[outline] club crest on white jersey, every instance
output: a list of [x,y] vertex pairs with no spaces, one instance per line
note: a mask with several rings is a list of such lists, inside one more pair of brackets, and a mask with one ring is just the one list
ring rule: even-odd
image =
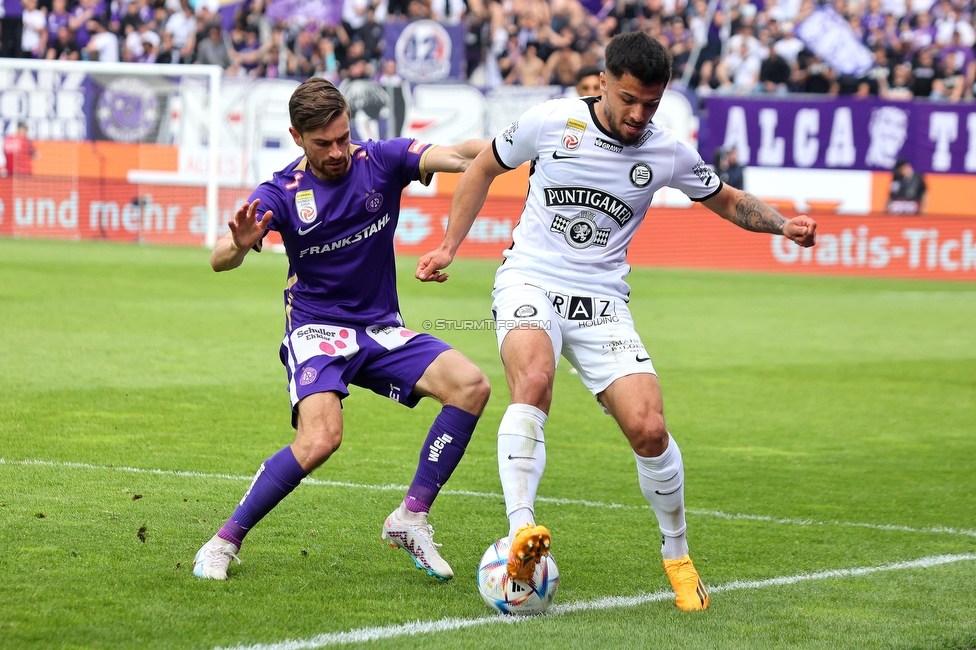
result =
[[580,148],[587,125],[586,123],[573,119],[568,119],[562,137],[562,146],[569,151],[574,151]]

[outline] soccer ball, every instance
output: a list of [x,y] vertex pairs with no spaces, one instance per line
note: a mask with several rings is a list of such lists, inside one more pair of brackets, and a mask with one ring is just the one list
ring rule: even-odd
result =
[[506,569],[509,549],[509,539],[505,537],[492,544],[485,552],[480,562],[477,581],[480,595],[489,607],[500,613],[516,615],[536,615],[544,613],[550,606],[557,592],[559,581],[559,573],[556,563],[551,554],[546,554],[536,565],[532,578],[527,581],[515,580],[509,577]]

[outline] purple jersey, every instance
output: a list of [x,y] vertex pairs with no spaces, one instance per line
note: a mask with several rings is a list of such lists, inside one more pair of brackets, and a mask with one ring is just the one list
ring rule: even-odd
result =
[[393,239],[397,223],[402,190],[413,180],[430,181],[424,169],[424,159],[431,146],[409,139],[398,138],[388,141],[351,142],[351,166],[344,176],[336,181],[320,180],[309,170],[304,155],[255,189],[249,200],[260,198],[259,214],[272,209],[273,217],[269,229],[280,232],[289,261],[288,281],[285,296],[286,313],[300,322],[320,320],[371,325],[402,325],[397,297]]
[[56,13],[52,11],[47,18],[49,37],[49,42],[52,42],[57,39],[58,31],[60,27],[67,27],[69,22],[70,16],[67,12],[61,13]]

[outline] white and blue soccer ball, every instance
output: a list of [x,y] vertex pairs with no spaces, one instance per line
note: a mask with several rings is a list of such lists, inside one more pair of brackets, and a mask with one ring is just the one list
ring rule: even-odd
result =
[[559,573],[556,563],[551,554],[547,554],[537,563],[532,578],[527,581],[515,580],[509,577],[506,569],[509,549],[509,541],[506,536],[489,546],[480,562],[477,579],[479,592],[486,604],[493,610],[504,614],[519,615],[542,615],[551,605],[558,589],[559,581]]

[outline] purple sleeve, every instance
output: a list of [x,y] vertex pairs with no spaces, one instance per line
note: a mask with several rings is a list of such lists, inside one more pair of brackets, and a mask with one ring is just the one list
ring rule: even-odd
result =
[[260,203],[258,207],[258,215],[263,216],[268,210],[272,210],[272,220],[268,227],[269,230],[274,230],[280,232],[282,224],[286,223],[285,215],[286,205],[283,194],[280,188],[270,182],[265,182],[258,186],[251,194],[247,201],[252,202],[256,199],[260,199]]
[[374,156],[379,163],[390,172],[392,176],[399,179],[402,186],[406,187],[412,181],[421,180],[425,185],[429,183],[431,175],[424,170],[423,166],[425,155],[432,145],[407,138],[395,138],[390,140],[377,142],[374,146]]

